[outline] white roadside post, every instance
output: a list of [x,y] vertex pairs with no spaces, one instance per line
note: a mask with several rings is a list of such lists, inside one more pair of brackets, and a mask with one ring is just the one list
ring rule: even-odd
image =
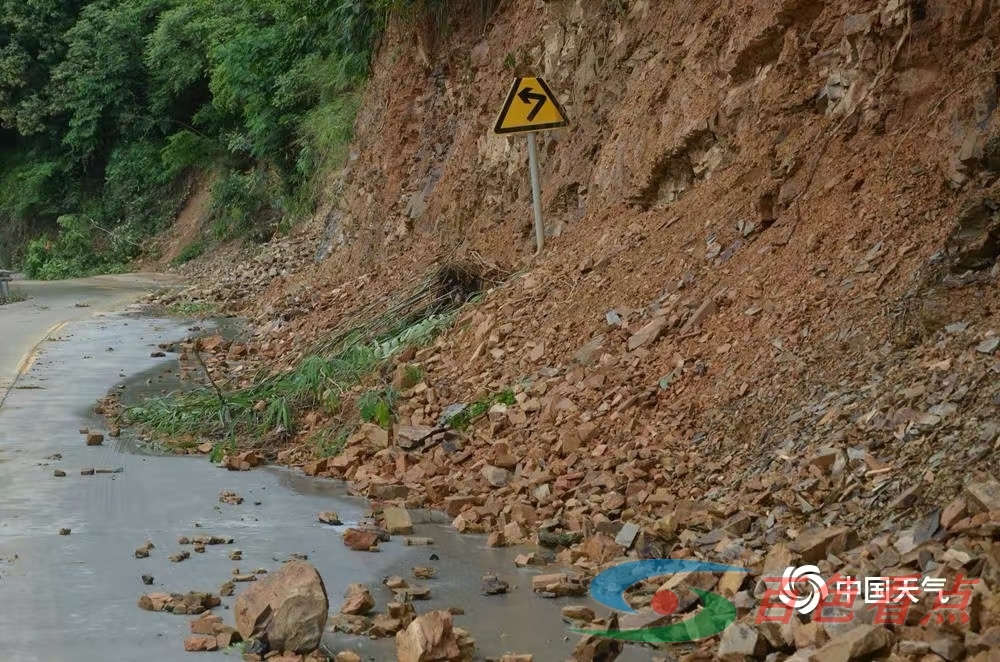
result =
[[538,170],[537,155],[535,132],[527,133],[529,156],[529,164],[533,201],[534,220],[536,243],[536,254],[540,253],[544,247],[544,227],[542,215],[541,199],[541,195]]
[[536,131],[565,127],[570,123],[560,104],[543,79],[536,77],[520,77],[515,79],[496,122],[494,132],[498,134],[527,133],[530,175],[536,244],[536,256],[543,250],[545,237],[544,224],[542,216],[541,194],[536,137]]

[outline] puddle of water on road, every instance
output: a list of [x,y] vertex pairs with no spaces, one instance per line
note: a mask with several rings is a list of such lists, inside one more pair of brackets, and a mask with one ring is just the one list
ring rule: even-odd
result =
[[[177,650],[186,630],[186,619],[159,614],[153,624],[133,605],[139,589],[124,589],[124,598],[109,599],[102,615],[78,611],[77,599],[93,600],[84,588],[106,582],[108,572],[121,573],[121,560],[105,565],[93,557],[94,535],[109,539],[117,554],[149,537],[157,539],[159,558],[138,562],[132,572],[149,571],[156,575],[158,591],[215,590],[233,567],[224,550],[213,550],[180,564],[165,563],[167,554],[177,551],[169,541],[181,534],[227,532],[244,552],[245,571],[264,565],[271,568],[294,552],[306,552],[324,577],[334,614],[349,582],[367,583],[381,611],[393,594],[379,583],[383,576],[398,575],[431,589],[431,599],[415,604],[419,612],[456,606],[466,611],[455,623],[473,632],[480,654],[498,656],[506,652],[532,652],[539,661],[567,659],[575,644],[560,617],[560,607],[573,602],[604,610],[588,598],[553,601],[536,597],[531,591],[531,576],[538,570],[516,569],[512,562],[519,548],[487,549],[484,536],[463,536],[454,531],[441,513],[414,512],[415,535],[433,537],[432,547],[406,547],[396,538],[376,554],[347,551],[339,539],[343,527],[327,527],[314,520],[320,510],[336,509],[347,524],[357,521],[367,510],[367,501],[349,496],[344,482],[309,477],[277,466],[251,472],[226,472],[211,466],[205,457],[167,457],[145,444],[137,444],[127,435],[96,450],[103,465],[122,464],[126,473],[80,479],[88,490],[89,497],[75,497],[83,508],[75,517],[64,517],[74,535],[59,541],[67,547],[54,551],[49,543],[39,541],[49,553],[71,554],[61,562],[68,581],[79,583],[80,597],[72,591],[63,598],[72,611],[63,618],[75,628],[82,647],[97,622],[114,623],[117,632],[137,631],[132,644],[143,651],[147,660],[176,659],[164,651]],[[176,355],[150,359],[151,335],[159,336],[156,342],[175,341],[190,333],[190,325],[129,315],[75,326],[74,343],[53,345],[38,362],[50,376],[53,393],[65,381],[59,373],[73,357],[94,356],[84,364],[95,375],[102,370],[110,376],[109,386],[124,385],[123,403],[133,403],[142,396],[185,387],[177,377]],[[394,660],[393,641],[328,633],[325,642],[334,650],[349,646],[371,660]],[[492,570],[512,584],[511,593],[501,596],[480,595],[481,576]],[[0,553],[10,536],[40,536],[52,525],[26,522],[11,530],[0,526]],[[91,410],[94,399],[76,398],[76,424],[101,425]],[[225,488],[235,490],[246,499],[240,507],[215,503],[217,493]],[[439,576],[427,581],[412,580],[412,566],[436,565]],[[648,660],[649,653],[633,646],[619,659],[625,662]],[[76,446],[63,451],[69,461],[95,456]],[[199,321],[205,333],[215,332],[216,325]],[[149,359],[157,363],[143,371],[134,369]],[[14,400],[9,417],[25,409]],[[42,396],[25,390],[19,397],[28,399]],[[90,622],[78,614],[89,613]]]

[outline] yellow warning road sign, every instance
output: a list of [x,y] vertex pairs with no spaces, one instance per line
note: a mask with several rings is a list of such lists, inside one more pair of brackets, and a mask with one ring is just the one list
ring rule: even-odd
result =
[[514,81],[495,125],[494,132],[498,134],[525,132],[557,128],[566,126],[570,123],[565,113],[555,96],[540,77],[519,77]]

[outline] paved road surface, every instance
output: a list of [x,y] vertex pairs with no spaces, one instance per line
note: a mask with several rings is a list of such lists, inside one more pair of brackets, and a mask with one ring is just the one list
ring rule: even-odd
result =
[[[459,605],[467,610],[457,623],[473,632],[483,653],[534,652],[538,660],[565,660],[572,647],[559,616],[560,603],[531,596],[529,573],[512,568],[513,550],[487,550],[481,537],[461,537],[442,524],[428,522],[418,527],[418,535],[431,535],[438,542],[432,550],[389,543],[380,554],[352,553],[343,548],[338,529],[317,524],[315,513],[335,509],[348,524],[364,515],[364,502],[346,497],[341,483],[307,479],[292,472],[274,469],[242,473],[223,472],[203,458],[175,458],[132,453],[111,438],[101,447],[85,447],[78,428],[102,424],[90,411],[96,399],[127,379],[140,385],[162,373],[172,358],[152,359],[149,352],[160,342],[177,340],[188,334],[184,322],[149,319],[137,314],[111,313],[160,280],[129,275],[49,284],[18,284],[33,299],[0,308],[0,397],[6,394],[0,412],[0,659],[22,662],[174,661],[186,658],[181,646],[188,629],[186,617],[144,612],[135,606],[138,596],[147,591],[217,590],[237,565],[245,571],[276,567],[292,553],[306,553],[322,574],[335,612],[348,582],[368,582],[381,609],[389,596],[378,580],[389,573],[408,576],[411,565],[428,564],[431,550],[439,555],[439,578],[428,582],[434,597],[417,611]],[[227,547],[216,547],[176,565],[166,557],[179,549],[178,536],[199,534],[233,536],[245,559],[236,565],[227,558]],[[518,587],[510,596],[480,597],[479,578],[491,567]],[[391,643],[331,637],[332,642],[349,644],[372,660],[393,659]],[[220,505],[217,494],[227,488],[246,497],[241,506]],[[149,538],[157,545],[150,558],[137,560],[132,551]],[[121,473],[81,476],[84,467],[122,469]],[[619,659],[649,660],[649,654],[637,650]],[[140,574],[155,576],[153,587],[142,586]],[[52,474],[58,467],[68,474],[60,479]],[[72,529],[69,536],[58,535],[63,526]]]

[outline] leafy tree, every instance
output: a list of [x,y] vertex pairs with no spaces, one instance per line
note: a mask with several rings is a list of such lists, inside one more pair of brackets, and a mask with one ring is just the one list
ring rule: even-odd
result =
[[221,170],[213,203],[217,235],[226,238],[235,234],[262,240],[286,221],[290,208],[309,204],[316,172],[336,164],[351,134],[360,89],[388,12],[415,4],[410,0],[259,0],[229,3],[212,0],[0,0],[0,246],[24,263],[31,275],[53,277],[113,269],[136,254],[143,236],[161,229],[179,208],[191,170]]

